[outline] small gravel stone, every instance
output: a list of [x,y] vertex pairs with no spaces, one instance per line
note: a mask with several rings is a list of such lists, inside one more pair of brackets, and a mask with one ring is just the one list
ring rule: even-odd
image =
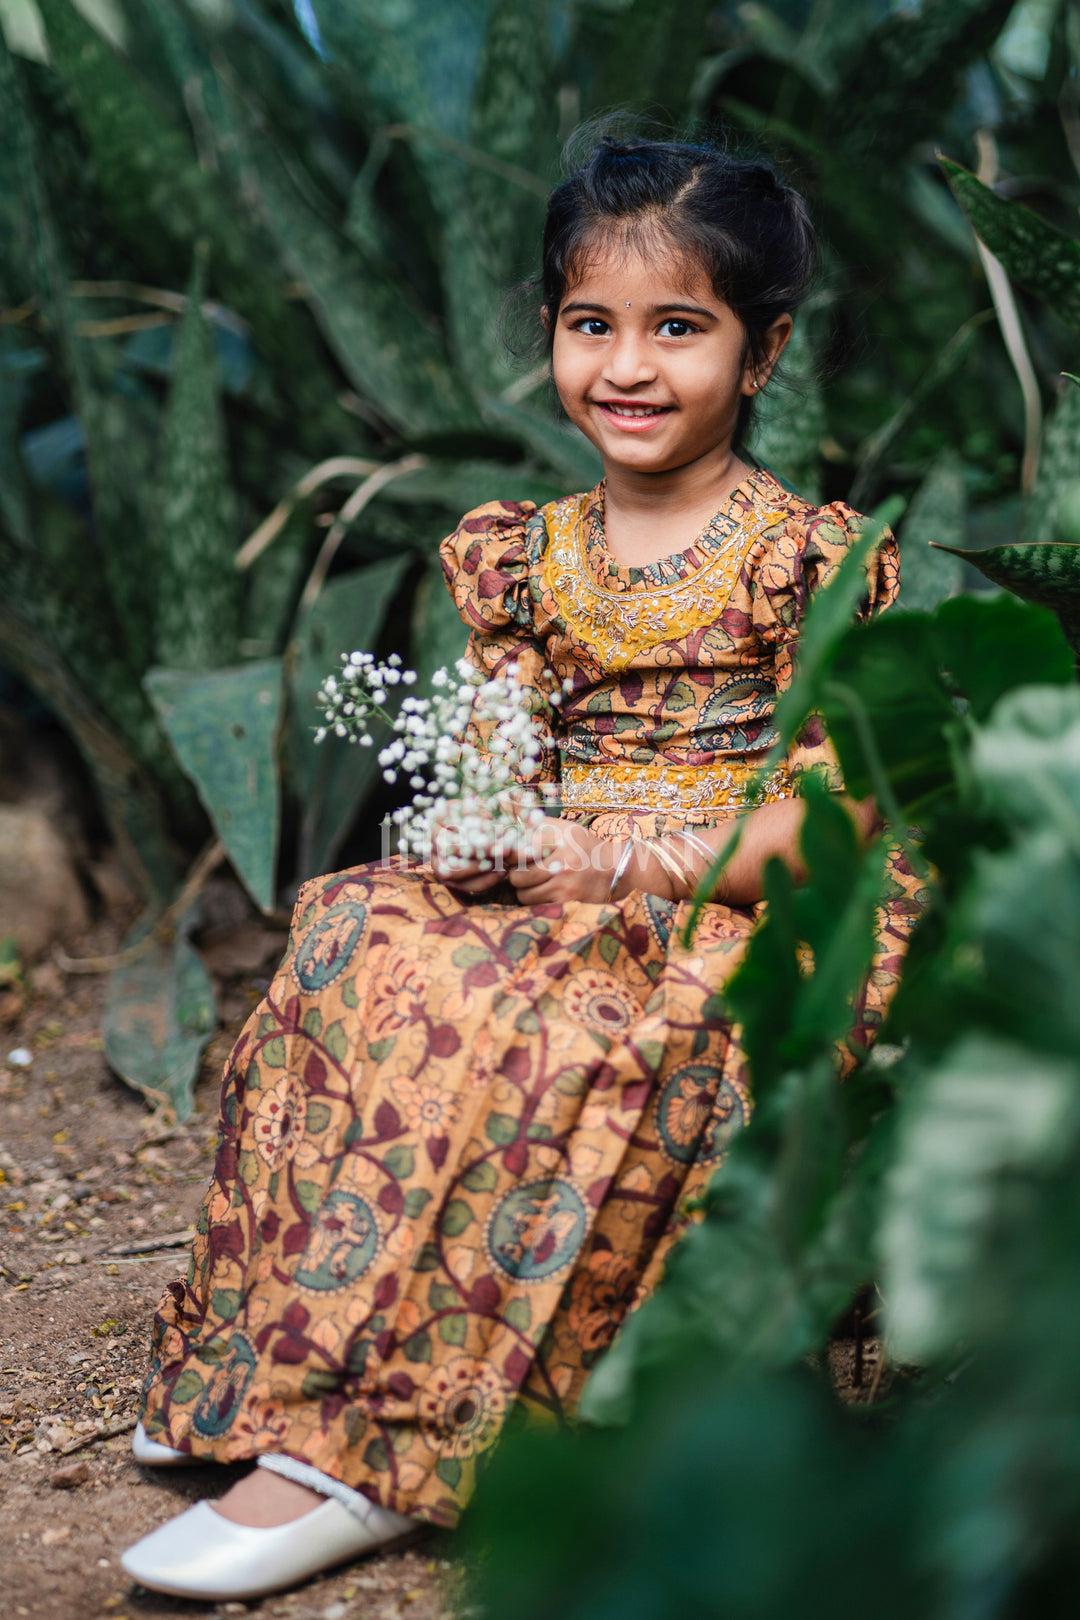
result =
[[86,1482],[90,1477],[90,1470],[87,1462],[83,1460],[56,1470],[51,1476],[49,1482],[52,1488],[60,1490],[76,1487]]

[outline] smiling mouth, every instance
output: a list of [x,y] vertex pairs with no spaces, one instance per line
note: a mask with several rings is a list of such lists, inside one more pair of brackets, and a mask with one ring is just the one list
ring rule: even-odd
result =
[[656,419],[669,413],[671,407],[636,403],[625,401],[600,400],[594,402],[604,414],[620,422],[639,421]]

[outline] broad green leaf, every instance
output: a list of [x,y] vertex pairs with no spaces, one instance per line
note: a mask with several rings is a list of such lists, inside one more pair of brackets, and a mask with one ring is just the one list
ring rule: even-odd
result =
[[972,1280],[977,1253],[1005,1216],[1006,1174],[1051,1167],[1068,1146],[1076,1126],[1075,1070],[1071,1064],[983,1034],[973,1034],[960,1041],[932,1071],[919,1077],[906,1092],[899,1111],[896,1160],[887,1178],[884,1210],[878,1241],[888,1337],[893,1356],[921,1365],[954,1349],[972,1325]]
[[273,908],[280,811],[280,783],[276,756],[282,694],[281,660],[268,660],[205,673],[156,669],[146,675],[145,686],[179,760],[192,781],[236,871],[258,905],[267,912]]
[[1075,673],[1067,640],[1047,610],[1003,595],[988,600],[962,596],[942,604],[934,616],[934,632],[939,668],[944,669],[949,686],[963,696],[976,720],[985,721],[1000,698],[1019,684],[1071,684]]
[[971,766],[995,809],[1023,827],[1041,823],[1055,826],[1080,849],[1080,689],[1072,682],[1057,687],[1022,686],[1006,694],[994,707],[986,723],[976,731],[971,752]]
[[214,350],[202,309],[205,280],[204,256],[199,254],[188,290],[187,308],[181,325],[162,435],[158,517],[155,532],[158,580],[155,644],[156,662],[176,670],[205,671],[229,664],[236,656],[238,624],[238,577],[232,563],[237,544],[235,497],[231,483]]
[[[209,976],[180,927],[169,941],[154,941],[113,972],[109,981],[103,1024],[106,1060],[125,1082],[142,1092],[149,1102],[172,1109],[179,1123],[191,1116],[193,1085],[198,1073],[200,1057],[215,1029],[214,991]],[[140,942],[150,923],[143,920],[125,942],[126,947]]]
[[1080,331],[1080,242],[1064,234],[1020,203],[1001,197],[956,162],[941,157],[941,165],[960,204],[978,235],[1003,265],[1009,275],[1029,291],[1046,300],[1067,324]]
[[290,760],[301,801],[300,875],[302,879],[330,870],[338,848],[350,829],[364,796],[378,775],[377,752],[388,739],[373,728],[374,746],[368,747],[330,736],[316,746],[313,733],[323,719],[314,698],[328,674],[340,672],[342,653],[373,651],[389,605],[401,584],[410,559],[398,556],[330,580],[296,627],[289,656],[289,698]]
[[954,457],[945,452],[935,463],[920,486],[907,511],[899,535],[901,554],[901,586],[897,608],[930,611],[962,588],[963,570],[960,562],[932,549],[930,544],[960,546],[964,544],[966,496],[962,474]]

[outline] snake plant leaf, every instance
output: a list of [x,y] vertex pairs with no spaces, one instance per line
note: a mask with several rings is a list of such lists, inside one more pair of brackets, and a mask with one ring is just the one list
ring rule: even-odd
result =
[[595,65],[589,90],[589,107],[601,113],[616,107],[659,108],[677,125],[686,112],[694,75],[705,52],[707,26],[711,8],[707,0],[626,0],[626,4],[584,7],[581,21],[582,47]]
[[230,480],[216,358],[202,307],[205,284],[205,255],[199,252],[189,285],[187,305],[180,329],[163,428],[158,519],[155,534],[158,581],[155,632],[156,662],[172,669],[207,670],[229,664],[236,655],[238,623],[238,577],[232,562],[237,543],[235,498]]
[[1068,642],[1080,658],[1080,542],[1048,541],[1044,542],[1022,542],[979,550],[942,546],[938,548],[972,565],[994,583],[1001,586],[1023,600],[1050,608],[1057,616]]
[[1080,540],[1080,386],[1070,377],[1069,385],[1061,395],[1045,427],[1039,460],[1038,474],[1028,502],[1024,525],[1024,538],[1033,541]]
[[1051,305],[1063,321],[1080,332],[1080,241],[1065,235],[1021,203],[1001,197],[977,179],[975,175],[950,159],[939,160],[951,187],[975,231],[1015,281]]
[[312,733],[322,719],[315,700],[318,689],[328,674],[340,672],[340,654],[374,649],[389,606],[401,584],[410,559],[404,556],[391,558],[330,581],[296,627],[289,655],[289,691],[290,759],[301,799],[300,876],[303,880],[328,870],[354,820],[361,801],[378,776],[377,750],[389,737],[368,747],[330,736],[316,746]]
[[[193,1089],[203,1051],[211,1038],[216,1021],[214,989],[206,970],[186,937],[187,921],[168,939],[154,940],[113,971],[109,980],[103,1025],[106,1059],[117,1074],[156,1106],[172,1110],[180,1124],[193,1112]],[[153,922],[148,918],[141,921],[125,941],[125,948],[141,943]]]
[[1012,0],[926,0],[916,9],[891,10],[857,45],[844,62],[841,86],[830,102],[826,117],[827,142],[862,155],[871,141],[879,162],[892,161],[928,128],[927,120],[942,112],[955,100],[956,75],[990,48],[1014,9]]
[[240,195],[261,213],[282,262],[301,286],[319,326],[356,391],[398,430],[416,435],[477,426],[477,413],[450,367],[443,346],[393,267],[376,253],[347,240],[301,192],[288,166],[264,132],[249,130],[243,113],[224,94],[213,104],[217,131]]
[[944,544],[962,545],[965,537],[966,492],[960,467],[955,458],[946,453],[937,460],[912,499],[900,530],[901,585],[897,608],[930,611],[961,589],[963,575],[962,562],[939,549]]
[[277,765],[277,747],[282,698],[282,663],[278,658],[202,673],[164,669],[150,670],[143,681],[180,763],[193,784],[236,871],[257,905],[265,911],[273,910],[280,813],[280,783]]
[[558,421],[539,407],[533,408],[499,399],[485,402],[485,415],[493,426],[516,440],[529,452],[540,459],[565,481],[565,489],[576,491],[591,488],[603,475],[602,463],[595,449],[576,428]]
[[[282,410],[287,399],[298,437],[319,454],[329,426],[340,431],[340,415],[333,405],[336,378],[312,339],[307,315],[288,298],[286,284],[261,226],[233,200],[226,180],[200,161],[192,136],[171,118],[168,99],[154,94],[69,0],[40,0],[53,64],[75,109],[93,164],[93,175],[105,204],[109,230],[123,240],[135,256],[143,279],[167,287],[176,286],[190,266],[193,246],[204,237],[210,244],[215,287],[225,303],[251,323],[256,348],[271,369]],[[188,51],[170,52],[167,47],[179,24],[170,7],[156,8],[163,35],[156,48],[155,76],[176,56],[174,102],[180,108],[200,101],[209,120],[214,79],[199,77]]]

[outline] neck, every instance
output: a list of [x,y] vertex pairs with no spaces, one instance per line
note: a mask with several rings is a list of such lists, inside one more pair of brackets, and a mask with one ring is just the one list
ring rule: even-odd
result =
[[673,467],[661,473],[642,473],[626,467],[604,467],[606,528],[635,528],[643,524],[653,528],[660,519],[664,528],[682,528],[700,518],[702,522],[718,511],[750,470],[734,453],[730,444],[725,444],[683,467]]

